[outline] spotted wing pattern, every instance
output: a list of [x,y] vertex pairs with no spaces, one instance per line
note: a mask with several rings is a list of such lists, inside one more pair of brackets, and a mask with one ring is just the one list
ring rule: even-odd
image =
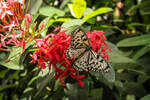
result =
[[87,36],[86,38],[86,33],[82,30],[81,29],[78,29],[74,30],[71,34],[71,40],[72,38],[71,43],[71,47],[75,49],[80,48],[86,48],[89,44]]
[[108,63],[100,56],[101,55],[97,53],[91,49],[89,49],[90,45],[85,33],[80,29],[77,29],[71,33],[71,38],[72,38],[70,46],[68,47],[66,52],[66,56],[69,60],[74,59],[73,63],[72,64],[72,65],[76,70],[81,71],[89,71],[91,70],[97,72],[103,72],[105,73],[109,71],[110,67]]
[[71,34],[71,43],[69,47],[68,47],[66,52],[66,56],[69,60],[74,59],[75,59],[80,55],[85,52],[85,51],[89,44],[88,43],[88,37],[87,39],[86,34],[83,30],[79,29],[74,30]]
[[66,57],[70,60],[78,58],[80,55],[86,51],[86,48],[82,48],[76,49],[72,48],[72,46],[69,46],[67,49],[66,53]]
[[92,50],[88,50],[90,51],[86,51],[83,55],[80,56],[82,57],[80,57],[74,61],[72,65],[73,65],[73,67],[80,71],[84,71],[82,70],[86,71],[90,71],[91,70],[97,72],[104,72],[105,73],[109,71],[110,67],[109,65],[99,54]]

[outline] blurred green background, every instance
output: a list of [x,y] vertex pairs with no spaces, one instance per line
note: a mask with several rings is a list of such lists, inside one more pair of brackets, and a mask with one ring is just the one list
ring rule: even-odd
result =
[[[107,42],[109,46],[113,52],[109,53],[110,65],[114,68],[115,72],[116,78],[115,82],[108,82],[101,79],[95,79],[95,77],[88,76],[84,81],[85,83],[85,88],[81,88],[77,83],[72,84],[68,83],[66,87],[62,86],[59,82],[54,80],[53,73],[46,69],[42,72],[37,68],[36,64],[31,63],[30,53],[27,49],[21,56],[20,59],[16,59],[10,63],[4,63],[3,59],[10,54],[9,53],[0,51],[0,100],[150,100],[150,33],[150,0],[31,0],[30,2],[29,13],[33,14],[33,24],[35,21],[39,25],[45,23],[42,33],[41,37],[43,37],[50,33],[59,26],[65,27],[67,28],[75,25],[79,25],[83,27],[88,31],[98,30],[106,32],[104,34],[107,38]],[[17,62],[22,62],[22,67],[21,65]],[[25,1],[28,2],[28,0]]]

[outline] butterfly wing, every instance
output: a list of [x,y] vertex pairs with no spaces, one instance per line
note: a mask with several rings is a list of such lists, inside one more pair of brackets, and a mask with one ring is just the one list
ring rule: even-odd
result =
[[79,29],[74,30],[71,34],[71,47],[75,49],[82,48],[86,48],[89,44],[88,39],[85,32],[82,30],[78,28]]
[[84,54],[80,55],[72,64],[75,69],[79,71],[88,71],[89,69],[88,70],[88,65],[87,60],[88,62],[89,51],[85,51],[87,52],[84,52]]
[[106,61],[100,56],[101,55],[92,50],[89,50],[89,57],[87,63],[88,61],[88,66],[89,70],[92,70],[98,72],[104,72],[105,73],[109,71],[110,67],[110,65],[106,62],[108,61]]
[[85,52],[86,48],[81,48],[75,49],[71,47],[73,46],[69,46],[66,51],[66,54],[65,54],[68,59],[70,60],[74,59],[74,60],[78,58],[81,54]]
[[80,71],[87,71],[92,70],[98,72],[108,72],[110,67],[108,63],[97,53],[96,52],[91,50],[92,49],[86,49],[90,47],[89,44],[89,42],[85,32],[84,31],[80,29],[78,29],[74,30],[71,34],[71,43],[69,47],[68,47],[66,52],[66,56],[69,60],[74,59],[73,64],[72,62],[73,67]]
[[67,49],[66,52],[66,56],[69,60],[74,59],[75,59],[84,52],[85,52],[86,49],[88,45],[88,38],[86,37],[86,33],[82,30],[78,28],[72,32],[71,35],[71,41],[70,45]]
[[82,70],[86,71],[90,71],[91,70],[97,72],[104,72],[105,73],[109,71],[110,67],[109,65],[99,54],[92,50],[88,50],[90,51],[86,51],[83,55],[73,62],[73,65],[77,70],[80,69],[79,71],[84,71]]

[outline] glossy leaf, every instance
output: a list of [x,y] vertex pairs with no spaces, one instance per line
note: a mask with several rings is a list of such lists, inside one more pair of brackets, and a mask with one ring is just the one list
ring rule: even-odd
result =
[[20,57],[19,55],[22,55],[20,54],[22,50],[22,48],[18,48],[14,51],[10,52],[9,57],[8,56],[7,60],[0,61],[0,64],[10,69],[19,70],[23,70],[23,66],[21,64],[21,67],[19,63]]
[[93,11],[91,8],[86,8],[83,15],[84,16],[91,14]]
[[150,95],[149,94],[145,96],[140,99],[141,100],[149,100],[150,99]]
[[137,51],[133,57],[133,60],[136,60],[145,54],[150,51],[150,45],[148,45],[144,47]]
[[65,22],[73,19],[69,18],[59,18],[57,19],[50,19],[50,22],[54,22],[52,23],[57,22]]
[[41,0],[39,0],[37,3],[36,0],[32,0],[30,3],[29,13],[30,12],[32,14],[36,14],[40,7],[43,1]]
[[141,46],[145,45],[150,44],[149,40],[150,42],[150,35],[148,34],[149,35],[136,36],[137,37],[127,38],[118,42],[117,45],[119,47],[126,47],[137,46]]
[[41,15],[42,13],[42,15],[51,17],[56,14],[56,16],[64,16],[65,14],[65,12],[56,8],[47,6],[45,7],[40,8],[40,10],[39,11]]
[[[21,48],[13,49],[13,51],[11,51],[7,59],[0,61],[0,64],[10,69],[19,70],[23,70],[24,69],[23,64],[23,60],[24,62],[26,55],[30,52],[27,51],[22,53],[22,48],[20,47]],[[26,48],[27,48],[35,43],[34,42],[33,40],[32,42],[30,42],[26,44]]]
[[100,8],[94,11],[86,16],[83,17],[83,20],[87,21],[89,19],[98,15],[103,14],[114,10],[110,9],[112,8],[105,7],[101,7],[103,8]]
[[79,19],[73,19],[68,21],[67,21],[62,24],[62,28],[63,27],[67,28],[75,25],[80,25],[80,26],[86,21]]

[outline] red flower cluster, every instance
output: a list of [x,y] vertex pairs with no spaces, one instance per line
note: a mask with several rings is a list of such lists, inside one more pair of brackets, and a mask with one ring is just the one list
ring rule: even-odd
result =
[[[28,14],[26,14],[26,12],[28,10],[30,0],[29,0],[27,8],[26,8],[27,10],[25,11],[24,12],[25,6],[25,0],[8,0],[6,1],[2,0],[0,3],[0,22],[1,20],[0,29],[0,40],[1,38],[0,45],[0,50],[7,51],[11,51],[14,46],[21,47],[25,50],[26,43],[31,42],[36,37],[39,35],[41,30],[42,30],[43,26],[41,26],[41,28],[36,31],[35,32],[36,23],[32,29],[30,28],[31,25],[32,15]],[[23,24],[19,23],[24,19],[25,19]],[[11,48],[10,46],[11,44]],[[31,31],[32,30],[32,33]]]
[[[106,38],[103,34],[105,33],[102,31],[94,31],[92,32],[88,32],[87,36],[88,36],[89,39],[90,37],[90,41],[89,42],[92,47],[93,50],[100,53],[101,54],[103,54],[102,58],[103,57],[105,60],[106,58],[108,62],[108,59],[109,61],[107,52],[106,47],[111,53],[112,51],[108,46],[106,42],[105,43]],[[98,51],[101,50],[100,52]]]
[[[59,79],[63,86],[64,85],[66,84],[63,81],[63,79],[68,78],[66,77],[70,76],[74,79],[77,80],[81,87],[85,86],[84,85],[84,84],[80,79],[84,78],[86,76],[82,75],[78,76],[77,73],[79,72],[72,68],[70,62],[65,56],[66,49],[68,48],[70,44],[71,38],[70,34],[67,35],[66,32],[68,31],[60,31],[56,34],[50,34],[44,38],[42,39],[37,40],[35,46],[35,47],[39,48],[32,54],[34,55],[31,55],[33,59],[32,62],[36,62],[38,63],[38,67],[40,67],[43,69],[47,68],[48,66],[50,71],[52,66],[53,67],[55,68],[55,78],[56,80]],[[107,48],[109,48],[105,42],[104,40],[106,39],[102,32],[98,31],[95,31],[88,34],[89,39],[90,38],[91,38],[90,43],[95,51],[98,51],[101,47],[102,49],[100,53],[102,53],[105,55],[102,57],[107,58],[108,58],[107,54],[106,49],[105,50],[103,46],[102,48],[103,43]],[[59,66],[60,64],[61,66],[61,67]],[[105,39],[102,39],[103,38]]]
[[[33,59],[32,62],[38,62],[38,68],[39,66],[43,69],[45,69],[48,64],[49,70],[51,70],[52,65],[55,69],[55,78],[57,81],[58,77],[62,85],[66,85],[65,84],[62,80],[67,77],[70,76],[74,79],[78,81],[80,85],[81,86],[83,87],[84,85],[82,81],[80,79],[84,78],[85,76],[83,75],[77,76],[78,71],[77,71],[73,68],[70,67],[70,63],[66,57],[65,56],[66,49],[67,49],[70,43],[70,35],[66,35],[66,31],[61,31],[63,32],[59,32],[56,34],[51,34],[42,39],[40,39],[36,40],[35,48],[36,47],[39,49],[32,54],[34,55],[31,55]],[[58,67],[59,64],[65,68],[62,68]]]

